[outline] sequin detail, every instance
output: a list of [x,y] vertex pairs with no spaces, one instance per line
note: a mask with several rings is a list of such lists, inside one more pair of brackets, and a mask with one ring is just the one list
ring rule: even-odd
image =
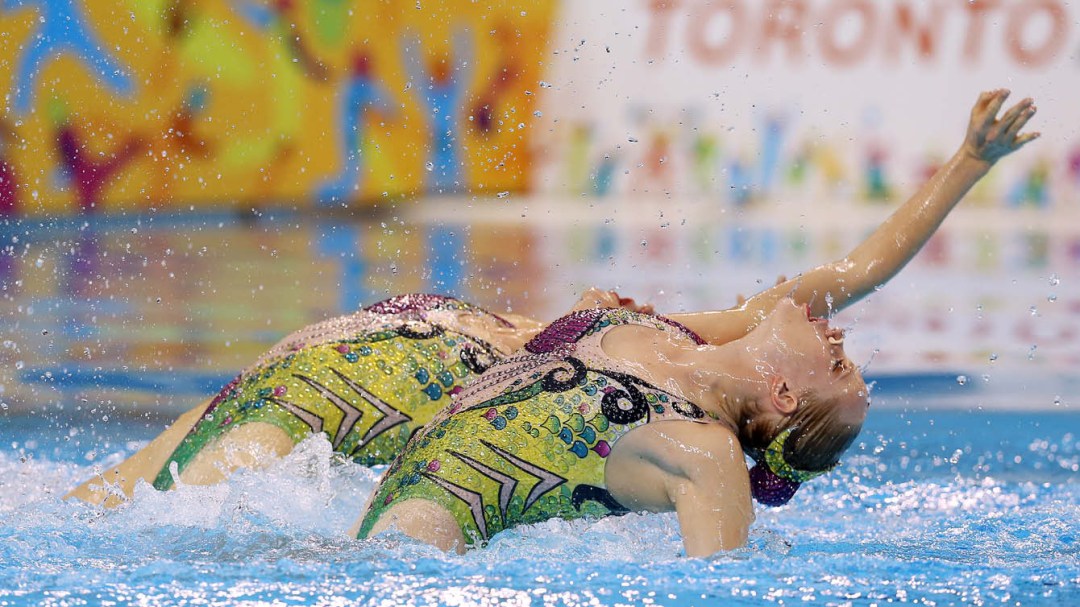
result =
[[[617,514],[627,511],[607,492],[604,473],[606,459],[619,438],[638,426],[662,420],[682,420],[715,424],[696,405],[628,373],[603,354],[599,346],[605,332],[618,325],[636,324],[679,335],[685,333],[653,316],[621,310],[589,310],[574,313],[552,324],[541,339],[531,341],[526,350],[505,358],[465,387],[452,407],[440,413],[414,438],[384,476],[361,524],[359,536],[365,538],[383,512],[406,499],[418,498],[436,502],[453,514],[470,544],[483,543],[495,533],[518,524],[537,522],[555,517],[568,518]],[[439,470],[430,470],[432,461],[439,461]]]
[[[174,461],[181,472],[202,449],[239,425],[252,422],[267,422],[285,431],[295,443],[314,433],[324,433],[337,452],[366,465],[390,463],[414,432],[450,403],[450,394],[459,392],[467,381],[505,354],[441,315],[438,321],[428,315],[430,308],[404,308],[391,315],[366,310],[313,325],[286,337],[218,394],[154,479],[154,486],[163,490],[174,484],[169,468]],[[442,308],[453,305],[470,313],[488,314],[481,309],[448,298],[436,297]],[[377,309],[390,310],[396,307],[375,305]]]

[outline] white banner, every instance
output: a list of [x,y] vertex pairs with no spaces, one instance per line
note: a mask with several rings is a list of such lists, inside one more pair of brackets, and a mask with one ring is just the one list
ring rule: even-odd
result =
[[1030,128],[1044,132],[1042,141],[1005,162],[975,195],[996,206],[1079,206],[1080,144],[1076,106],[1080,85],[1080,6],[1061,0],[591,0],[565,3],[554,36],[548,80],[541,84],[543,117],[533,124],[546,132],[540,186],[541,191],[600,194],[697,194],[735,205],[792,194],[886,201],[906,194],[961,143],[970,106],[981,90],[1003,87],[1013,91],[1013,100],[1033,96],[1040,110]]

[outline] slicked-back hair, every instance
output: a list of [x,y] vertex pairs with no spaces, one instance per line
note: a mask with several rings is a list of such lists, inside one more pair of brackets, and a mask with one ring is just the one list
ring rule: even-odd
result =
[[765,450],[776,436],[790,428],[795,429],[785,443],[784,458],[793,468],[809,472],[827,470],[838,462],[842,454],[854,441],[861,429],[862,424],[853,424],[840,420],[840,397],[821,398],[811,391],[801,396],[795,413],[778,421],[746,419],[740,426],[739,438],[744,451],[757,461],[762,461]]

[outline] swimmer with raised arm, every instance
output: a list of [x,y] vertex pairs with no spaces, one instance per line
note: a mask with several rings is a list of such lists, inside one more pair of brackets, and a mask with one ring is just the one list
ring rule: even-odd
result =
[[[802,482],[832,469],[860,431],[870,401],[860,370],[844,354],[844,334],[824,318],[864,296],[893,276],[913,257],[970,188],[1001,158],[1039,136],[1020,132],[1036,110],[1028,98],[998,116],[1009,93],[1001,90],[982,94],[973,108],[964,142],[953,158],[848,256],[781,283],[724,312],[676,315],[670,319],[623,310],[597,309],[577,311],[551,324],[516,353],[508,356],[469,383],[451,405],[414,436],[384,476],[354,530],[362,539],[392,528],[446,550],[462,551],[511,526],[558,517],[600,516],[631,511],[676,511],[687,556],[703,556],[744,545],[754,515],[750,495],[773,505],[787,501]],[[748,474],[744,452],[758,463]]]

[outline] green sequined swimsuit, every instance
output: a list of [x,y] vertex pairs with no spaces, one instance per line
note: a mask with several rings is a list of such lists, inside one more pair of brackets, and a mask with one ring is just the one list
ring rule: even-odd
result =
[[359,538],[367,537],[379,517],[395,504],[413,498],[432,501],[449,510],[458,522],[469,544],[481,543],[506,527],[558,517],[566,519],[622,513],[626,511],[607,491],[604,474],[606,458],[618,439],[637,426],[663,420],[685,420],[714,423],[698,406],[623,371],[599,347],[604,333],[618,325],[639,324],[699,342],[697,336],[668,319],[621,310],[586,310],[559,319],[526,345],[525,350],[504,359],[473,381],[456,397],[453,406],[442,412],[412,439],[384,476],[360,525]]
[[296,443],[316,432],[326,434],[336,451],[366,465],[389,463],[400,453],[412,433],[430,420],[471,377],[487,369],[505,354],[452,322],[461,312],[492,317],[505,327],[511,324],[474,306],[442,296],[406,295],[381,302],[356,313],[317,324],[288,336],[228,385],[213,400],[199,420],[174,451],[152,484],[162,490],[173,486],[172,463],[182,472],[198,453],[233,428],[248,422],[267,422],[285,431]]

